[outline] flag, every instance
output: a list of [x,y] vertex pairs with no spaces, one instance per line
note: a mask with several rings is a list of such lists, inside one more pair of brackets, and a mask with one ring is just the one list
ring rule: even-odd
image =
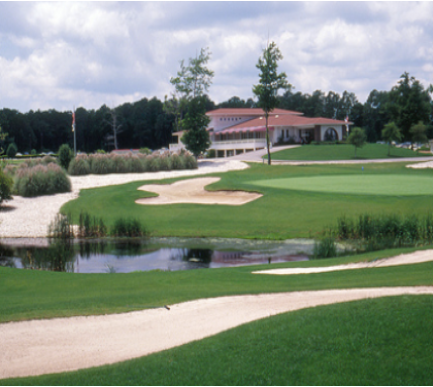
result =
[[349,118],[347,114],[345,119],[346,120],[344,120],[346,124],[349,122]]
[[75,130],[75,111],[73,111],[72,114],[72,132],[76,131]]

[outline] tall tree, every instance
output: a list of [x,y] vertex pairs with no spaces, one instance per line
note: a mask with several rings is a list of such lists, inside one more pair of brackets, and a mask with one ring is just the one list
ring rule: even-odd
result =
[[402,137],[401,131],[394,122],[390,122],[392,123],[387,123],[382,131],[382,139],[387,142],[388,142],[389,145],[388,150],[388,156],[390,156],[391,143],[394,141],[400,141]]
[[210,58],[211,53],[210,53],[208,48],[201,48],[200,53],[196,58],[189,58],[189,62],[186,66],[183,59],[180,63],[180,69],[177,73],[177,77],[172,77],[169,82],[174,86],[175,90],[170,99],[165,96],[165,104],[164,108],[167,114],[175,114],[175,131],[179,130],[180,122],[183,118],[183,114],[187,107],[188,101],[197,97],[201,97],[208,91],[215,73],[206,66]]
[[205,102],[204,97],[195,97],[189,102],[187,111],[185,117],[182,121],[182,128],[186,131],[181,140],[189,151],[197,158],[200,154],[208,149],[210,145],[210,141],[209,134],[206,128],[210,121],[209,117],[206,115]]
[[426,135],[427,130],[427,126],[422,123],[424,122],[420,121],[417,124],[413,125],[410,129],[411,139],[412,143],[419,143],[424,144],[428,142],[427,133]]
[[278,61],[282,59],[283,57],[275,42],[271,42],[263,52],[262,56],[260,57],[256,66],[260,70],[259,77],[259,84],[253,86],[253,92],[258,98],[258,106],[264,110],[266,122],[266,136],[268,160],[268,165],[271,165],[270,145],[268,122],[269,113],[273,111],[278,105],[278,91],[281,89],[289,89],[292,87],[286,80],[287,76],[284,72],[278,73]]
[[425,90],[421,83],[406,72],[401,76],[397,86],[393,87],[389,94],[389,100],[387,105],[387,109],[391,118],[401,129],[405,140],[410,140],[410,128],[415,124],[421,121],[426,124],[430,122],[431,104],[431,98],[428,90]]

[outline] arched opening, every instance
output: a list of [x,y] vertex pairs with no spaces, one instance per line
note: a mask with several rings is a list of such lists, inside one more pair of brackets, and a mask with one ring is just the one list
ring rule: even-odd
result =
[[337,141],[338,139],[338,134],[336,130],[334,128],[330,127],[325,131],[324,138],[324,140],[327,141]]

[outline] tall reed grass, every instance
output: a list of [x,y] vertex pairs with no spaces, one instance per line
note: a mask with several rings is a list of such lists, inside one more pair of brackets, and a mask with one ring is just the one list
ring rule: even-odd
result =
[[71,192],[71,184],[70,180],[62,168],[58,165],[54,163],[49,163],[47,166],[42,163],[33,166],[21,166],[15,170],[13,193],[25,197],[32,197],[44,195],[49,195],[57,193]]
[[136,154],[129,153],[125,155],[107,154],[103,154],[79,155],[72,160],[69,165],[68,172],[71,175],[103,174],[120,173],[133,173],[152,172],[185,169],[197,169],[197,160],[188,152],[182,151],[178,153],[165,152],[162,154],[147,155],[142,153]]
[[357,220],[348,219],[344,216],[338,219],[336,228],[331,230],[329,234],[340,240],[352,241],[361,250],[371,251],[380,249],[433,244],[433,215],[429,213],[423,216],[412,215],[408,216],[403,216],[396,214],[373,215],[367,214],[361,214]]

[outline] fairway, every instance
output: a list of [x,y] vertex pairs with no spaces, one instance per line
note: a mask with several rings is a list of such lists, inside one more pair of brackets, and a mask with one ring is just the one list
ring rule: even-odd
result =
[[356,175],[316,176],[308,177],[286,178],[255,181],[249,182],[249,184],[260,186],[291,190],[318,192],[336,193],[342,194],[377,195],[396,196],[433,195],[433,179],[429,176],[391,175],[387,174],[365,175],[360,173]]

